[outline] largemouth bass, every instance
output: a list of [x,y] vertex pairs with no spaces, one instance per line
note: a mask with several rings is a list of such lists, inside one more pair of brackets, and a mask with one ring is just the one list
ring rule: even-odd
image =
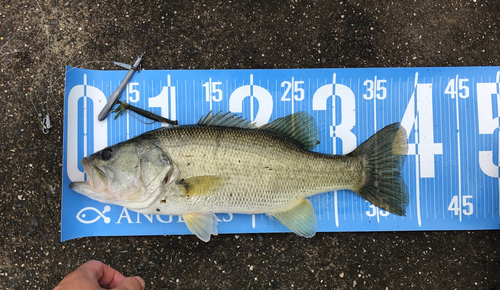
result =
[[334,190],[349,189],[375,205],[395,215],[404,215],[408,204],[408,192],[401,171],[407,152],[407,137],[404,128],[397,123],[384,127],[348,155],[328,155],[311,151],[319,142],[318,128],[313,118],[306,113],[300,112],[274,121],[258,128],[252,123],[229,113],[208,114],[195,125],[165,127],[148,132],[127,141],[111,146],[82,159],[82,164],[87,175],[87,182],[71,182],[71,189],[98,201],[120,205],[143,214],[181,215],[190,231],[206,242],[217,233],[217,219],[214,213],[240,213],[251,214],[264,213],[276,219],[300,236],[311,237],[316,233],[316,217],[312,206],[307,197]]

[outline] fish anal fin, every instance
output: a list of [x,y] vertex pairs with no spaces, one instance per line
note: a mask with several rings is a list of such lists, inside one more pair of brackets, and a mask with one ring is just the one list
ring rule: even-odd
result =
[[219,188],[224,180],[225,179],[221,177],[215,176],[206,175],[208,176],[200,176],[192,177],[187,179],[183,179],[177,182],[177,185],[182,188],[182,192],[187,196],[199,196],[210,195]]
[[309,238],[314,236],[316,232],[317,224],[316,216],[310,201],[304,198],[292,208],[288,210],[268,214],[274,217],[279,220],[282,224],[286,226],[292,231],[298,235]]
[[318,128],[314,118],[305,112],[298,112],[282,118],[277,119],[271,123],[263,125],[258,129],[269,131],[295,140],[302,148],[310,150],[315,148],[319,143],[320,137]]
[[189,230],[204,242],[208,242],[212,235],[218,235],[217,224],[218,223],[216,215],[212,213],[208,214],[204,214],[190,213],[191,214],[186,214],[182,216]]

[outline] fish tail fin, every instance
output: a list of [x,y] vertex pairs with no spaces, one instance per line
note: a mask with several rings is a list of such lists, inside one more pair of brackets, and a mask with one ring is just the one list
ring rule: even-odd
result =
[[393,214],[397,215],[404,216],[407,208],[409,199],[407,186],[401,175],[401,171],[405,160],[408,148],[406,131],[398,122],[385,127],[371,137],[363,143],[349,155],[362,157],[365,170],[363,177],[358,186],[354,190],[362,197],[373,204]]

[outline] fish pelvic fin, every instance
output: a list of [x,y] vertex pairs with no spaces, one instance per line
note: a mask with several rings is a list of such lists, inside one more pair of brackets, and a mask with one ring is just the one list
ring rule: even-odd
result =
[[406,156],[408,148],[406,131],[398,122],[385,127],[364,142],[349,155],[362,157],[365,164],[364,178],[360,182],[354,189],[360,196],[375,205],[393,214],[403,216],[405,215],[409,200],[408,189],[402,177],[401,172]]
[[286,226],[295,233],[300,236],[309,238],[314,236],[316,232],[317,227],[317,223],[316,216],[310,201],[304,198],[292,208],[288,210],[267,214],[270,216],[274,217],[279,220],[282,224]]
[[263,125],[258,129],[269,131],[292,139],[298,143],[303,149],[312,150],[319,144],[320,138],[318,127],[313,117],[305,112],[298,112],[278,119],[268,124]]
[[204,214],[190,213],[191,214],[186,214],[182,216],[189,230],[204,242],[208,242],[212,235],[218,235],[217,225],[218,221],[216,215],[212,213],[208,214]]
[[199,176],[193,177],[186,179],[182,179],[175,184],[180,187],[181,191],[183,192],[186,197],[193,196],[198,196],[209,195],[218,189],[221,185],[224,180],[224,178],[216,176],[212,176],[206,175],[208,176]]

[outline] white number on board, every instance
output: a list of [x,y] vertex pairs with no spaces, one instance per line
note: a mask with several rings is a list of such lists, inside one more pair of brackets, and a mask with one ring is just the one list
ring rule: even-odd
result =
[[293,77],[291,81],[284,81],[281,83],[281,87],[286,89],[285,90],[282,96],[281,101],[292,101],[292,97],[294,101],[300,101],[304,100],[305,96],[305,92],[303,88],[299,86],[304,85],[304,81],[295,81]]
[[375,97],[377,99],[382,100],[386,98],[387,96],[387,88],[384,86],[387,81],[384,79],[378,80],[376,76],[375,76],[374,80],[365,80],[363,84],[366,88],[366,92],[367,93],[363,94],[363,98],[367,100],[371,100]]
[[[161,116],[172,120],[176,120],[176,87],[171,85],[170,74],[167,77],[167,86],[163,86],[161,92],[157,96],[149,98],[148,101],[149,101],[148,106],[152,108],[157,108],[157,107],[161,108]],[[169,126],[165,123],[162,123],[162,126]]]
[[442,143],[434,143],[434,136],[433,106],[432,95],[432,83],[426,83],[424,84],[417,84],[415,90],[416,92],[412,95],[402,119],[401,124],[406,130],[408,137],[413,130],[415,137],[415,143],[409,143],[408,154],[418,156],[420,177],[423,178],[435,178],[435,155],[443,155],[443,149]]
[[[495,131],[500,127],[500,122],[499,118],[500,110],[500,72],[497,73],[497,83],[477,83],[478,124],[479,134],[486,135],[493,135]],[[500,177],[499,170],[500,160],[493,160],[493,149],[498,150],[500,148],[490,148],[490,150],[479,151],[479,165],[484,174],[496,178]],[[497,104],[498,105],[494,106],[494,98]]]
[[473,205],[470,199],[472,199],[472,195],[466,195],[462,196],[462,202],[460,205],[459,195],[454,195],[456,196],[453,196],[451,201],[448,207],[448,210],[454,213],[454,215],[459,215],[460,213],[461,207],[465,209],[462,209],[462,213],[467,216],[469,216],[473,214]]
[[446,88],[445,89],[444,93],[449,95],[452,99],[456,98],[457,96],[464,99],[469,97],[469,87],[466,83],[470,80],[469,79],[463,78],[459,79],[458,76],[454,79],[450,79]]

